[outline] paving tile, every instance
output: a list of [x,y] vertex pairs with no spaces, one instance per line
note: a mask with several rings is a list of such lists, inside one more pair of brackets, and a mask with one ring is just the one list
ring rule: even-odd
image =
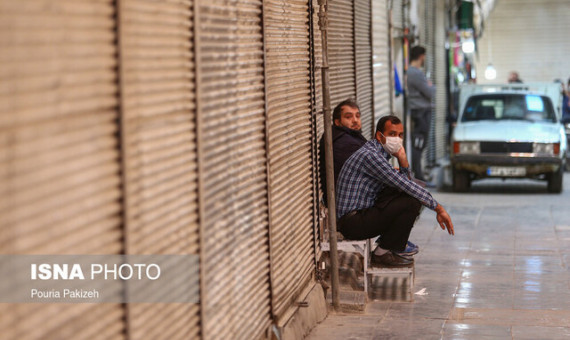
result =
[[511,326],[489,325],[478,325],[458,323],[456,324],[445,323],[443,330],[443,339],[451,339],[455,340],[462,339],[507,339],[511,337]]
[[366,314],[372,315],[376,315],[385,316],[387,312],[390,308],[392,306],[392,302],[383,302],[371,301],[367,304],[366,309]]
[[444,321],[442,320],[416,317],[418,318],[403,320],[402,319],[386,318],[379,324],[372,338],[373,340],[396,339],[439,339],[441,336],[441,331]]
[[512,331],[513,339],[516,340],[566,340],[570,338],[570,328],[566,327],[549,327],[527,326],[513,326]]

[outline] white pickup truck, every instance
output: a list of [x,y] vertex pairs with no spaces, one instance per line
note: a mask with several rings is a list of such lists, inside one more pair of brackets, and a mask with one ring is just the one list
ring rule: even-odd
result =
[[473,180],[492,177],[504,178],[529,178],[548,181],[548,192],[558,193],[562,191],[563,175],[566,159],[567,141],[564,128],[561,122],[561,97],[559,84],[536,84],[481,85],[464,85],[460,91],[460,114],[452,136],[451,161],[453,172],[453,187],[455,191],[462,192],[468,190]]

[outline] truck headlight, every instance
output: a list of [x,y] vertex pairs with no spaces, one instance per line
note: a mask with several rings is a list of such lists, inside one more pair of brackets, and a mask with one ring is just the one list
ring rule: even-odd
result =
[[533,153],[536,154],[555,155],[559,154],[560,150],[560,143],[534,143],[533,146]]
[[454,142],[454,153],[457,154],[479,154],[480,152],[480,143],[478,142]]

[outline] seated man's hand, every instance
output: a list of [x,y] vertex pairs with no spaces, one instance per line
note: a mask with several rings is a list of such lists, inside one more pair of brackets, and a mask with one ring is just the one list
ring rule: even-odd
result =
[[402,146],[393,156],[397,159],[400,167],[407,168],[409,167],[409,161],[408,163],[406,152],[404,147]]
[[447,230],[450,235],[454,235],[454,229],[453,224],[450,217],[446,211],[439,203],[435,210],[437,214],[436,218],[439,224],[442,229],[443,230],[447,229]]
[[394,154],[392,155],[398,159],[400,159],[400,157],[407,157],[406,154],[404,146],[403,146]]

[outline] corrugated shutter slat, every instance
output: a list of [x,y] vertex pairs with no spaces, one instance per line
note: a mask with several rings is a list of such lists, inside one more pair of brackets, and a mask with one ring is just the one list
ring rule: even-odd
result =
[[372,67],[372,49],[371,30],[372,26],[371,19],[371,0],[355,0],[354,5],[354,17],[355,23],[354,27],[355,43],[356,97],[360,107],[361,118],[363,135],[368,139],[372,138],[373,125],[374,121],[373,102]]
[[435,113],[434,117],[435,121],[434,135],[435,143],[435,161],[439,160],[445,157],[446,153],[446,133],[445,128],[446,124],[447,104],[447,94],[446,83],[447,69],[446,60],[447,56],[445,46],[446,36],[445,21],[446,15],[445,2],[442,0],[437,0],[434,17],[435,23],[435,35],[434,39],[435,53],[435,83],[436,87],[435,106]]
[[261,0],[230,2],[218,0],[200,2],[198,22],[200,32],[199,43],[200,126],[199,146],[204,152],[200,157],[203,214],[201,223],[203,224],[204,286],[202,305],[204,318],[203,333],[205,339],[255,339],[260,337],[270,324],[270,309],[267,198],[267,180],[264,120],[263,46]]
[[[127,251],[132,254],[176,254],[185,255],[198,254],[197,192],[197,170],[194,101],[194,77],[192,47],[193,17],[191,1],[161,2],[145,0],[123,0],[121,4],[121,70],[124,78],[122,82],[124,142],[127,200]],[[130,334],[136,338],[148,337],[153,339],[196,338],[199,333],[199,305],[168,304],[157,306],[149,304],[129,304]],[[199,282],[197,277],[193,282],[185,282],[177,287],[182,290],[188,290],[198,286]]]
[[352,98],[356,99],[355,59],[354,26],[354,13],[353,2],[350,0],[336,0],[328,3],[329,28],[328,29],[328,48],[331,103],[331,110],[339,103],[348,98]]
[[294,301],[307,282],[307,276],[314,270],[311,261],[313,248],[312,209],[313,201],[312,188],[311,119],[309,25],[309,10],[307,1],[266,0],[265,5],[265,28],[268,121],[270,194],[270,207],[273,283],[274,314],[279,318]]
[[[0,173],[0,248],[4,254],[118,254],[123,251],[120,165],[117,132],[118,109],[114,9],[113,1],[18,1],[2,0],[0,18]],[[0,309],[0,327],[4,339],[121,339],[125,338],[124,307],[119,304],[1,304]]]
[[373,39],[372,43],[373,53],[373,69],[374,91],[374,118],[376,122],[381,117],[392,113],[390,105],[390,77],[391,67],[389,64],[389,39],[386,0],[375,0],[373,3],[373,20],[372,35]]

